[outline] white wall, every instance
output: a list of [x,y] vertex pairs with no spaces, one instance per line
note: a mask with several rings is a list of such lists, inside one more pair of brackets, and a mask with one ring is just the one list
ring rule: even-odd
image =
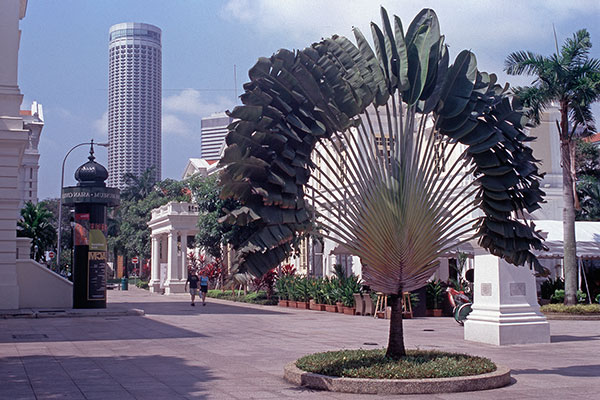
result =
[[32,260],[17,260],[17,279],[19,287],[19,308],[72,308],[72,295],[73,291],[71,282],[42,265]]

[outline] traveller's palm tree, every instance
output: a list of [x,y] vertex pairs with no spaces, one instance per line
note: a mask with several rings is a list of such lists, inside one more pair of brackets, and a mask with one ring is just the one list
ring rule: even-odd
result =
[[40,203],[34,204],[31,202],[27,202],[20,212],[21,218],[17,223],[17,236],[22,237],[27,237],[32,239],[31,248],[31,257],[37,261],[40,261],[43,255],[46,250],[51,250],[56,243],[57,237],[56,228],[51,224],[54,218],[53,214]]
[[323,228],[317,233],[346,247],[361,258],[363,278],[373,289],[393,296],[388,355],[396,358],[405,355],[402,330],[401,293],[423,286],[436,267],[438,258],[461,242],[477,237],[483,247],[517,265],[537,261],[529,249],[543,247],[532,226],[523,220],[522,210],[534,211],[542,199],[537,168],[530,149],[521,143],[530,139],[522,132],[526,119],[507,97],[505,88],[496,84],[496,76],[477,71],[475,56],[467,50],[460,53],[452,64],[434,11],[423,9],[404,32],[400,19],[394,16],[394,27],[382,8],[382,28],[372,24],[375,51],[356,28],[357,45],[337,35],[297,52],[281,50],[269,58],[261,58],[249,72],[250,81],[244,85],[243,104],[229,114],[236,119],[230,126],[222,164],[226,167],[221,177],[222,196],[238,199],[243,206],[231,211],[222,221],[253,227],[254,233],[238,247],[239,269],[260,276],[287,257],[299,235],[317,225]]
[[557,123],[561,149],[561,162],[563,170],[563,199],[564,203],[563,218],[565,286],[565,304],[573,305],[577,303],[576,295],[577,289],[577,271],[575,225],[575,207],[576,201],[574,156],[575,158],[575,135],[595,133],[594,120],[590,105],[600,97],[600,60],[588,57],[592,45],[589,33],[584,29],[576,32],[573,37],[567,39],[559,51],[557,43],[556,53],[546,57],[529,51],[520,51],[509,54],[505,62],[506,73],[517,75],[527,74],[535,76],[532,86],[514,88],[514,94],[519,97],[525,106],[530,108],[530,114],[535,122],[539,124],[541,112],[553,102],[558,102],[561,118]]

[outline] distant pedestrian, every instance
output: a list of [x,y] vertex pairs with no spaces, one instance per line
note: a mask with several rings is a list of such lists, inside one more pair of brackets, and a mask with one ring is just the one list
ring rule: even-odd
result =
[[196,269],[193,269],[189,271],[187,280],[185,285],[185,289],[183,290],[187,291],[188,284],[189,282],[189,292],[191,296],[191,306],[195,306],[195,296],[198,295],[198,284],[200,280],[196,273]]
[[200,283],[200,291],[201,293],[203,306],[207,305],[206,304],[206,296],[208,289],[208,285],[209,281],[207,276],[206,276],[205,272],[201,272]]

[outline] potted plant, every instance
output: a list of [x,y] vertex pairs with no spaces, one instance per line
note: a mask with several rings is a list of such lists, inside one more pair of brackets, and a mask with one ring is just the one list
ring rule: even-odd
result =
[[342,280],[342,293],[343,313],[350,315],[354,315],[356,309],[354,301],[354,293],[360,293],[361,289],[360,279],[356,276],[352,274],[348,277]]
[[285,307],[289,307],[289,296],[287,290],[287,285],[288,275],[280,275],[275,282],[275,287],[278,297],[279,301],[278,302],[278,306]]
[[294,291],[295,289],[296,307],[298,308],[305,309],[309,309],[309,300],[310,294],[309,289],[308,278],[303,276],[299,276],[295,281],[295,286]]
[[287,282],[286,289],[289,297],[289,301],[288,306],[292,308],[296,308],[297,299],[296,284],[298,277],[294,276],[289,276]]
[[323,278],[323,292],[325,304],[325,308],[327,312],[337,312],[336,299],[336,292],[337,282],[335,278]]
[[426,287],[427,299],[427,316],[442,317],[442,310],[441,308],[443,300],[444,292],[444,288],[442,283],[440,279],[428,282]]
[[311,310],[321,311],[325,311],[325,303],[323,291],[323,278],[313,278],[308,281],[310,299],[309,306]]

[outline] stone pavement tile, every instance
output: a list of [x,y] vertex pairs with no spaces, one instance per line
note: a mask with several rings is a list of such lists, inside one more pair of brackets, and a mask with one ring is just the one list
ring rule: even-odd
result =
[[171,390],[158,390],[136,389],[132,389],[127,391],[136,399],[140,400],[144,400],[149,399],[147,400],[166,399],[173,400],[184,399],[184,397]]
[[0,399],[14,399],[18,398],[27,399],[35,399],[35,395],[30,385],[21,385],[17,386],[11,385],[10,386],[0,385]]
[[63,391],[59,390],[51,391],[37,391],[36,389],[35,394],[37,400],[45,399],[44,400],[50,399],[73,400],[85,400],[84,395],[79,391]]
[[87,400],[108,400],[106,399],[115,400],[133,400],[136,398],[132,394],[124,390],[115,391],[113,390],[96,390],[90,391],[82,390],[84,395]]

